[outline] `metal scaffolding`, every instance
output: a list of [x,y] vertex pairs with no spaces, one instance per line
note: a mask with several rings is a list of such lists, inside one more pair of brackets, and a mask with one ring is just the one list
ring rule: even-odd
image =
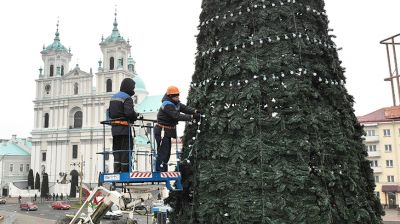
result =
[[398,66],[396,49],[396,45],[400,45],[400,42],[395,42],[400,40],[400,34],[395,34],[397,35],[392,36],[381,41],[380,40],[380,44],[384,44],[386,46],[387,56],[389,71],[389,77],[384,79],[386,81],[390,81],[391,85],[392,92],[393,106],[397,106],[396,103],[396,89],[397,91],[397,96],[399,100],[398,102],[400,103],[400,79]]

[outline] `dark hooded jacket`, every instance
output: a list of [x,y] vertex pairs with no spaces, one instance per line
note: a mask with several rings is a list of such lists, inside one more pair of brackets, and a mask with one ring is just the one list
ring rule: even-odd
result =
[[[130,78],[125,78],[122,82],[120,88],[120,92],[113,95],[110,101],[109,110],[109,115],[111,119],[121,118],[126,121],[132,123],[137,120],[139,114],[134,111],[134,106],[133,101],[131,97],[135,94],[134,90],[135,86],[135,82]],[[125,135],[129,135],[129,127],[121,125],[112,125],[112,136]]]
[[195,109],[194,109],[179,102],[174,102],[168,95],[164,95],[163,99],[162,100],[162,104],[158,112],[157,117],[157,122],[162,125],[171,126],[176,126],[178,123],[178,121],[189,121],[193,120],[191,114],[195,114]]

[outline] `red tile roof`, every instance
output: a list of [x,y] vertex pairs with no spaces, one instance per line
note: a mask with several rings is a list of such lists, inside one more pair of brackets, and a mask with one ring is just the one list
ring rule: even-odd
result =
[[400,120],[399,118],[395,119],[391,119],[385,118],[385,109],[389,109],[387,108],[383,108],[379,109],[366,115],[357,117],[357,118],[360,123],[364,123],[381,122],[388,122],[396,120]]

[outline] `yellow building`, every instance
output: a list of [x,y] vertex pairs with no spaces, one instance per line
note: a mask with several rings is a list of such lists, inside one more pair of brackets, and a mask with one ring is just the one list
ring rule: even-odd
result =
[[375,191],[384,207],[393,208],[397,208],[400,202],[399,191],[400,193],[400,107],[389,107],[387,108],[383,108],[363,116],[358,117],[358,121],[364,126],[365,133],[365,143],[368,154],[368,159],[374,172],[374,177],[376,185]]

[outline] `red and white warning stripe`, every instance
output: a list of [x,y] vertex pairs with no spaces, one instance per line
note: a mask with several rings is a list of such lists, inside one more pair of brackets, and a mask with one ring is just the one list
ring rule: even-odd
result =
[[130,178],[152,178],[152,172],[141,172],[135,171],[137,172],[132,172],[130,176]]
[[161,176],[162,178],[173,177],[177,177],[181,176],[181,173],[179,172],[161,172]]

